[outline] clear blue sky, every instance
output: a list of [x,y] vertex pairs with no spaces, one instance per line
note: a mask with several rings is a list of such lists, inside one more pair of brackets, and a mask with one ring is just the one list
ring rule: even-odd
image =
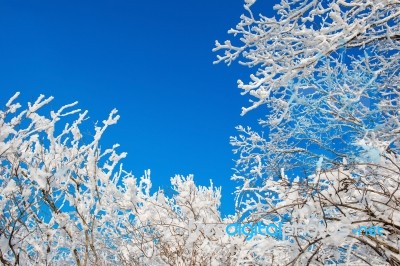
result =
[[[56,97],[50,107],[54,109],[77,100],[80,108],[89,110],[91,120],[85,124],[90,128],[94,121],[104,119],[113,108],[117,108],[121,116],[120,122],[109,130],[103,142],[107,147],[115,143],[121,144],[120,151],[128,151],[128,156],[124,161],[125,168],[139,177],[145,169],[151,169],[153,184],[168,191],[169,178],[176,174],[194,174],[198,184],[207,185],[211,178],[217,186],[223,186],[223,213],[231,212],[234,206],[232,195],[235,184],[230,179],[234,164],[228,137],[235,134],[234,126],[252,124],[259,114],[250,114],[240,118],[241,107],[247,104],[248,98],[241,96],[236,82],[238,78],[247,78],[249,70],[241,66],[212,65],[216,55],[211,50],[216,39],[223,41],[227,38],[226,30],[235,26],[244,10],[243,1],[221,0],[185,1],[121,1],[115,0],[78,1],[74,0],[62,1],[39,0],[35,1],[0,0],[0,102],[2,106],[15,91],[21,91],[20,102],[34,101],[39,94]],[[270,10],[270,4],[262,3]]]

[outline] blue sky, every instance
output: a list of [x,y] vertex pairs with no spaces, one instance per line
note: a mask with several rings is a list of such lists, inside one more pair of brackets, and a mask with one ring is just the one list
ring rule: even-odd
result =
[[15,91],[21,91],[20,102],[34,101],[39,94],[56,97],[49,107],[55,110],[62,105],[78,100],[80,108],[89,110],[91,120],[86,123],[89,129],[96,120],[103,120],[113,108],[117,108],[121,117],[119,123],[108,131],[103,143],[108,147],[115,143],[121,144],[120,151],[128,151],[128,156],[124,161],[125,168],[139,177],[145,169],[151,169],[154,186],[168,190],[169,178],[176,174],[194,174],[197,184],[207,185],[211,178],[217,186],[223,186],[223,213],[232,212],[234,205],[232,195],[235,184],[230,179],[234,164],[228,137],[235,134],[234,126],[252,124],[261,113],[250,113],[244,117],[240,116],[241,107],[248,104],[248,98],[241,96],[237,84],[237,78],[247,78],[249,70],[236,64],[230,67],[222,64],[213,65],[216,55],[211,50],[216,39],[223,41],[228,38],[227,30],[235,26],[244,10],[242,1],[220,0],[180,1],[56,1],[40,0],[36,1],[0,0],[0,100],[2,106]]

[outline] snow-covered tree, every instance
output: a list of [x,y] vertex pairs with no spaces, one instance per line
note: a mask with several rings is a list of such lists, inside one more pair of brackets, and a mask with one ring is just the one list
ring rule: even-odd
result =
[[[113,109],[107,120],[103,121],[101,126],[96,125],[94,137],[90,140],[82,134],[79,127],[86,118],[87,111],[81,112],[77,109],[71,109],[76,103],[65,105],[56,112],[51,111],[49,116],[39,114],[40,110],[53,99],[41,95],[33,104],[29,103],[27,109],[20,111],[21,105],[15,101],[19,94],[17,93],[7,102],[5,111],[0,111],[0,205],[1,212],[0,221],[0,261],[6,265],[31,265],[37,263],[44,265],[98,265],[106,261],[112,261],[116,255],[105,231],[110,230],[109,223],[117,218],[118,211],[116,204],[121,190],[117,185],[129,175],[120,168],[116,168],[120,161],[127,153],[116,153],[117,144],[110,149],[101,150],[99,144],[100,139],[108,126],[116,123],[119,117]],[[59,120],[78,113],[77,120],[60,127]]]
[[[263,134],[248,127],[238,126],[239,136],[230,138],[237,157],[234,179],[242,183],[237,192],[237,205],[239,213],[249,221],[284,221],[288,223],[323,223],[327,231],[314,238],[294,233],[294,241],[286,244],[283,252],[278,248],[282,264],[317,264],[347,262],[353,265],[358,262],[374,265],[386,263],[393,265],[400,265],[399,235],[400,221],[398,204],[400,194],[399,163],[400,141],[400,80],[399,76],[400,42],[400,1],[312,1],[283,0],[274,7],[275,17],[255,15],[253,11],[261,1],[246,1],[245,8],[247,15],[242,15],[239,24],[228,32],[239,38],[234,41],[216,42],[215,51],[223,51],[216,61],[230,63],[238,59],[242,65],[257,69],[248,82],[238,81],[239,88],[251,96],[251,105],[242,109],[242,115],[256,108],[266,107],[266,117],[258,121],[267,131]],[[360,225],[384,227],[384,236],[363,235],[355,237],[351,230]],[[283,241],[271,245],[260,242],[259,250],[284,246]]]
[[[219,209],[221,193],[219,188],[195,186],[192,175],[188,177],[176,176],[170,180],[174,191],[172,195],[164,195],[162,191],[151,192],[150,172],[146,171],[144,176],[138,179],[124,170],[120,161],[127,153],[116,153],[117,145],[105,150],[100,148],[100,140],[106,129],[118,121],[117,111],[113,110],[100,127],[96,123],[94,136],[82,133],[82,123],[87,117],[87,111],[82,112],[73,108],[77,103],[66,105],[48,115],[39,114],[52,99],[41,95],[33,104],[29,103],[26,109],[21,111],[21,104],[16,102],[19,92],[6,103],[6,108],[0,112],[0,262],[5,265],[222,265],[231,265],[229,237],[225,234],[223,224],[227,222],[221,219]],[[61,125],[59,120],[72,121]],[[76,120],[71,119],[76,114]]]
[[123,261],[130,262],[135,262],[140,265],[232,265],[228,262],[232,259],[229,255],[229,238],[225,233],[224,221],[220,218],[219,209],[221,193],[219,189],[215,189],[212,184],[208,187],[196,187],[192,176],[185,177],[176,176],[170,180],[174,191],[173,197],[167,197],[162,190],[150,196],[149,191],[144,191],[136,201],[135,206],[124,206],[130,209],[135,208],[134,214],[137,218],[134,222],[120,225],[118,230],[123,230],[126,237],[119,246],[122,252]]

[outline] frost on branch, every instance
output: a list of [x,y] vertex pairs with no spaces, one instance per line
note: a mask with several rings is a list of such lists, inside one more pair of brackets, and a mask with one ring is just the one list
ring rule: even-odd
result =
[[[4,110],[0,113],[0,262],[5,265],[191,265],[223,265],[229,265],[232,259],[228,238],[224,233],[223,221],[219,213],[221,192],[211,184],[208,188],[195,186],[192,176],[187,177],[177,176],[170,179],[175,193],[170,196],[164,195],[163,191],[151,192],[150,171],[146,171],[144,176],[138,179],[124,170],[120,161],[127,155],[116,151],[119,145],[104,150],[100,148],[100,140],[108,126],[115,124],[119,118],[116,109],[112,111],[107,119],[94,129],[95,133],[91,139],[81,131],[82,123],[87,117],[87,111],[82,112],[74,108],[77,103],[66,105],[55,111],[51,111],[49,116],[39,114],[52,97],[47,98],[41,95],[33,104],[29,103],[27,109],[21,110],[22,105],[16,102],[18,93],[8,101]],[[61,127],[60,123],[64,117],[76,115],[76,120]]]
[[19,94],[17,93],[7,102],[5,110],[0,112],[0,145],[1,185],[0,208],[3,213],[0,220],[2,241],[0,259],[5,264],[51,264],[57,261],[79,265],[98,264],[112,254],[112,250],[107,248],[107,239],[101,237],[101,229],[114,212],[113,206],[118,192],[117,183],[127,174],[114,170],[119,161],[126,156],[126,152],[119,154],[115,151],[116,146],[103,152],[99,147],[99,141],[106,128],[118,120],[114,110],[102,127],[97,127],[95,139],[82,141],[82,134],[79,128],[87,116],[87,112],[80,113],[75,121],[61,129],[57,128],[60,133],[55,135],[56,125],[63,117],[78,114],[81,110],[73,109],[77,103],[66,105],[55,112],[51,110],[50,117],[42,116],[37,112],[54,98],[41,95],[33,104],[29,103],[27,109],[20,111],[21,105],[15,101]]
[[[230,33],[240,38],[241,43],[235,45],[232,40],[217,44],[214,51],[222,51],[216,62],[231,62],[241,59],[241,63],[256,70],[248,82],[238,81],[243,94],[251,94],[251,106],[244,108],[242,114],[262,105],[266,107],[266,117],[259,120],[260,125],[266,127],[265,134],[249,127],[237,126],[238,136],[230,137],[236,157],[236,165],[233,180],[238,181],[236,204],[239,218],[251,223],[264,222],[284,222],[291,225],[300,224],[307,227],[324,224],[324,231],[316,236],[293,233],[291,242],[275,242],[271,237],[255,239],[244,250],[250,247],[255,257],[271,262],[273,258],[279,258],[277,265],[312,265],[348,263],[348,265],[399,265],[399,194],[400,112],[399,64],[400,30],[399,25],[400,1],[282,1],[275,8],[275,17],[256,16],[246,3],[247,15],[242,15],[240,23]],[[351,230],[360,226],[379,226],[385,230],[382,236],[354,235]],[[250,7],[256,8],[259,1]],[[265,250],[273,250],[269,255]]]
[[[254,14],[246,3],[245,8],[248,14],[241,16],[241,22],[228,32],[241,42],[235,45],[229,40],[222,43],[217,41],[214,50],[220,52],[215,63],[224,62],[229,64],[240,58],[243,65],[258,69],[250,78],[249,82],[238,81],[239,88],[243,90],[243,94],[249,93],[254,100],[251,106],[243,108],[242,115],[259,106],[281,99],[290,105],[291,97],[303,90],[300,79],[323,74],[321,61],[325,59],[333,59],[338,58],[338,52],[342,48],[356,50],[372,48],[379,53],[379,57],[398,57],[398,50],[400,38],[400,4],[398,0],[376,1],[371,0],[365,1],[348,1],[340,0],[326,1],[310,0],[304,1],[282,0],[280,4],[274,5],[275,17],[268,17]],[[293,81],[295,85],[291,85]]]
[[208,187],[198,187],[194,185],[193,176],[184,177],[177,175],[170,180],[174,191],[173,197],[166,196],[162,190],[152,195],[145,193],[139,196],[135,213],[136,219],[121,226],[128,233],[121,243],[123,260],[127,262],[135,262],[140,265],[230,265],[229,246],[229,240],[224,230],[224,222],[220,217],[218,209],[220,204],[220,189],[214,188],[213,183]]

